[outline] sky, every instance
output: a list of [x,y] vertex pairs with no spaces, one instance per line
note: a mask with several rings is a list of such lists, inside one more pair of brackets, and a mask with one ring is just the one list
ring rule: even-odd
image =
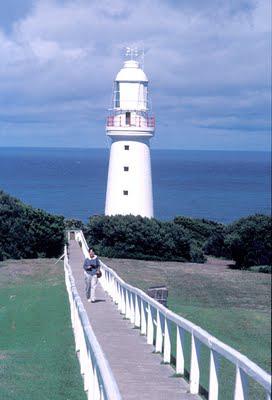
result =
[[156,118],[156,133],[152,141],[152,148],[216,150],[268,150],[270,146],[271,116],[271,45],[270,0],[138,0],[133,2],[129,0],[11,0],[0,2],[0,146],[67,147],[106,147],[105,121],[111,101],[113,81],[124,60],[124,49],[127,45],[145,49],[145,71],[149,79],[149,85],[152,98],[152,111]]

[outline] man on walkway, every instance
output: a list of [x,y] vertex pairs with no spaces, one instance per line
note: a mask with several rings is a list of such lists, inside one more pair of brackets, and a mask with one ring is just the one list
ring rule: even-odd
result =
[[100,261],[96,255],[95,254],[92,248],[90,248],[89,251],[89,257],[85,259],[84,264],[83,266],[84,270],[86,289],[86,296],[89,302],[95,302],[95,290],[97,285],[98,277],[97,279],[97,274],[100,270]]

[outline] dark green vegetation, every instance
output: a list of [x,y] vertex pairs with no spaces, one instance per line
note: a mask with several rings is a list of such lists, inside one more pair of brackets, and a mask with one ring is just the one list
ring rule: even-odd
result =
[[0,398],[4,400],[34,400],[38,399],[43,400],[53,399],[58,400],[85,400],[86,396],[83,389],[83,384],[77,359],[75,353],[74,340],[71,327],[68,301],[64,281],[63,267],[61,263],[54,265],[54,260],[40,259],[36,260],[5,261],[0,263],[0,374]]
[[[245,269],[257,265],[272,265],[271,217],[263,215],[256,215],[241,219],[227,226],[212,221],[201,219],[194,219],[183,217],[177,217],[171,222],[166,222],[129,215],[131,216],[99,216],[91,217],[88,224],[83,229],[89,244],[94,247],[97,253],[107,257],[130,258],[152,260],[164,260],[187,261],[204,263],[206,254],[233,259],[236,263],[236,268]],[[270,272],[269,267],[262,267],[259,272]]]
[[[200,326],[216,337],[244,354],[264,369],[270,373],[271,363],[271,275],[232,269],[228,267],[231,261],[210,258],[203,264],[115,259],[102,259],[108,266],[113,268],[125,281],[144,290],[151,286],[158,285],[166,285],[169,290],[169,296],[168,305],[170,309]],[[232,385],[236,368],[228,362],[223,361],[220,379],[222,383],[219,399],[227,400],[233,399]],[[203,358],[201,374],[201,383],[207,390],[208,386],[207,366],[209,362],[209,353],[203,348]],[[258,386],[250,381],[250,399],[259,400],[265,399],[264,393]],[[190,337],[187,335],[186,369],[189,370]],[[173,354],[175,356],[175,332],[173,328]]]
[[0,260],[11,258],[17,259],[24,258],[49,257],[58,257],[63,252],[65,229],[82,229],[88,242],[100,256],[151,260],[186,261],[204,263],[207,255],[229,258],[235,260],[235,267],[241,269],[246,269],[256,266],[262,266],[258,271],[263,272],[271,272],[272,257],[271,218],[264,215],[256,215],[241,219],[227,226],[213,221],[178,216],[172,221],[162,221],[134,216],[94,216],[90,218],[88,224],[84,225],[82,221],[52,215],[39,209],[35,209],[0,191]]
[[0,260],[11,258],[15,259],[26,258],[49,257],[57,257],[62,254],[64,243],[64,218],[60,216],[54,216],[40,209],[35,209],[8,195],[0,190]]
[[97,216],[90,218],[89,224],[85,227],[85,232],[88,243],[92,244],[97,252],[101,255],[111,257],[116,257],[165,260],[172,259],[184,261],[193,259],[190,252],[190,239],[183,228],[172,222],[163,222],[153,219],[143,218],[139,216],[121,216]]
[[272,265],[272,238],[271,234],[272,230],[271,218],[264,215],[255,215],[244,218],[242,218],[226,227],[220,232],[215,232],[209,239],[205,246],[205,250],[207,254],[211,254],[217,256],[222,256],[229,257],[236,261],[236,268],[247,268],[256,265]]

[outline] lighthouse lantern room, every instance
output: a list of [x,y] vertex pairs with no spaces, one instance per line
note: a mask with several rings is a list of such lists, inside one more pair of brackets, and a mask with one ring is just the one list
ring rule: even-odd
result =
[[155,128],[155,122],[154,117],[149,115],[148,102],[148,80],[139,62],[133,59],[134,50],[130,48],[130,53],[131,59],[125,61],[123,67],[118,73],[114,82],[113,103],[106,125],[106,132],[111,141],[105,211],[105,215],[115,215],[119,214],[124,215],[130,214],[135,215],[140,215],[144,217],[153,217],[153,207],[152,180],[150,156],[150,147],[149,140],[153,137]]

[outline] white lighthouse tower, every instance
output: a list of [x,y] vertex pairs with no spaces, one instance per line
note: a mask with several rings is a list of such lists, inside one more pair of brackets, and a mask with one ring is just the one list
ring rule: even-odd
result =
[[134,51],[130,50],[131,59],[125,61],[123,66],[117,75],[114,83],[113,106],[111,110],[111,114],[107,119],[106,131],[112,142],[110,152],[105,211],[105,215],[115,215],[119,214],[124,215],[130,214],[135,215],[140,215],[144,217],[153,217],[153,205],[152,182],[150,155],[150,146],[149,141],[153,137],[155,128],[155,118],[148,115],[148,80],[138,61],[134,60],[133,55]]

